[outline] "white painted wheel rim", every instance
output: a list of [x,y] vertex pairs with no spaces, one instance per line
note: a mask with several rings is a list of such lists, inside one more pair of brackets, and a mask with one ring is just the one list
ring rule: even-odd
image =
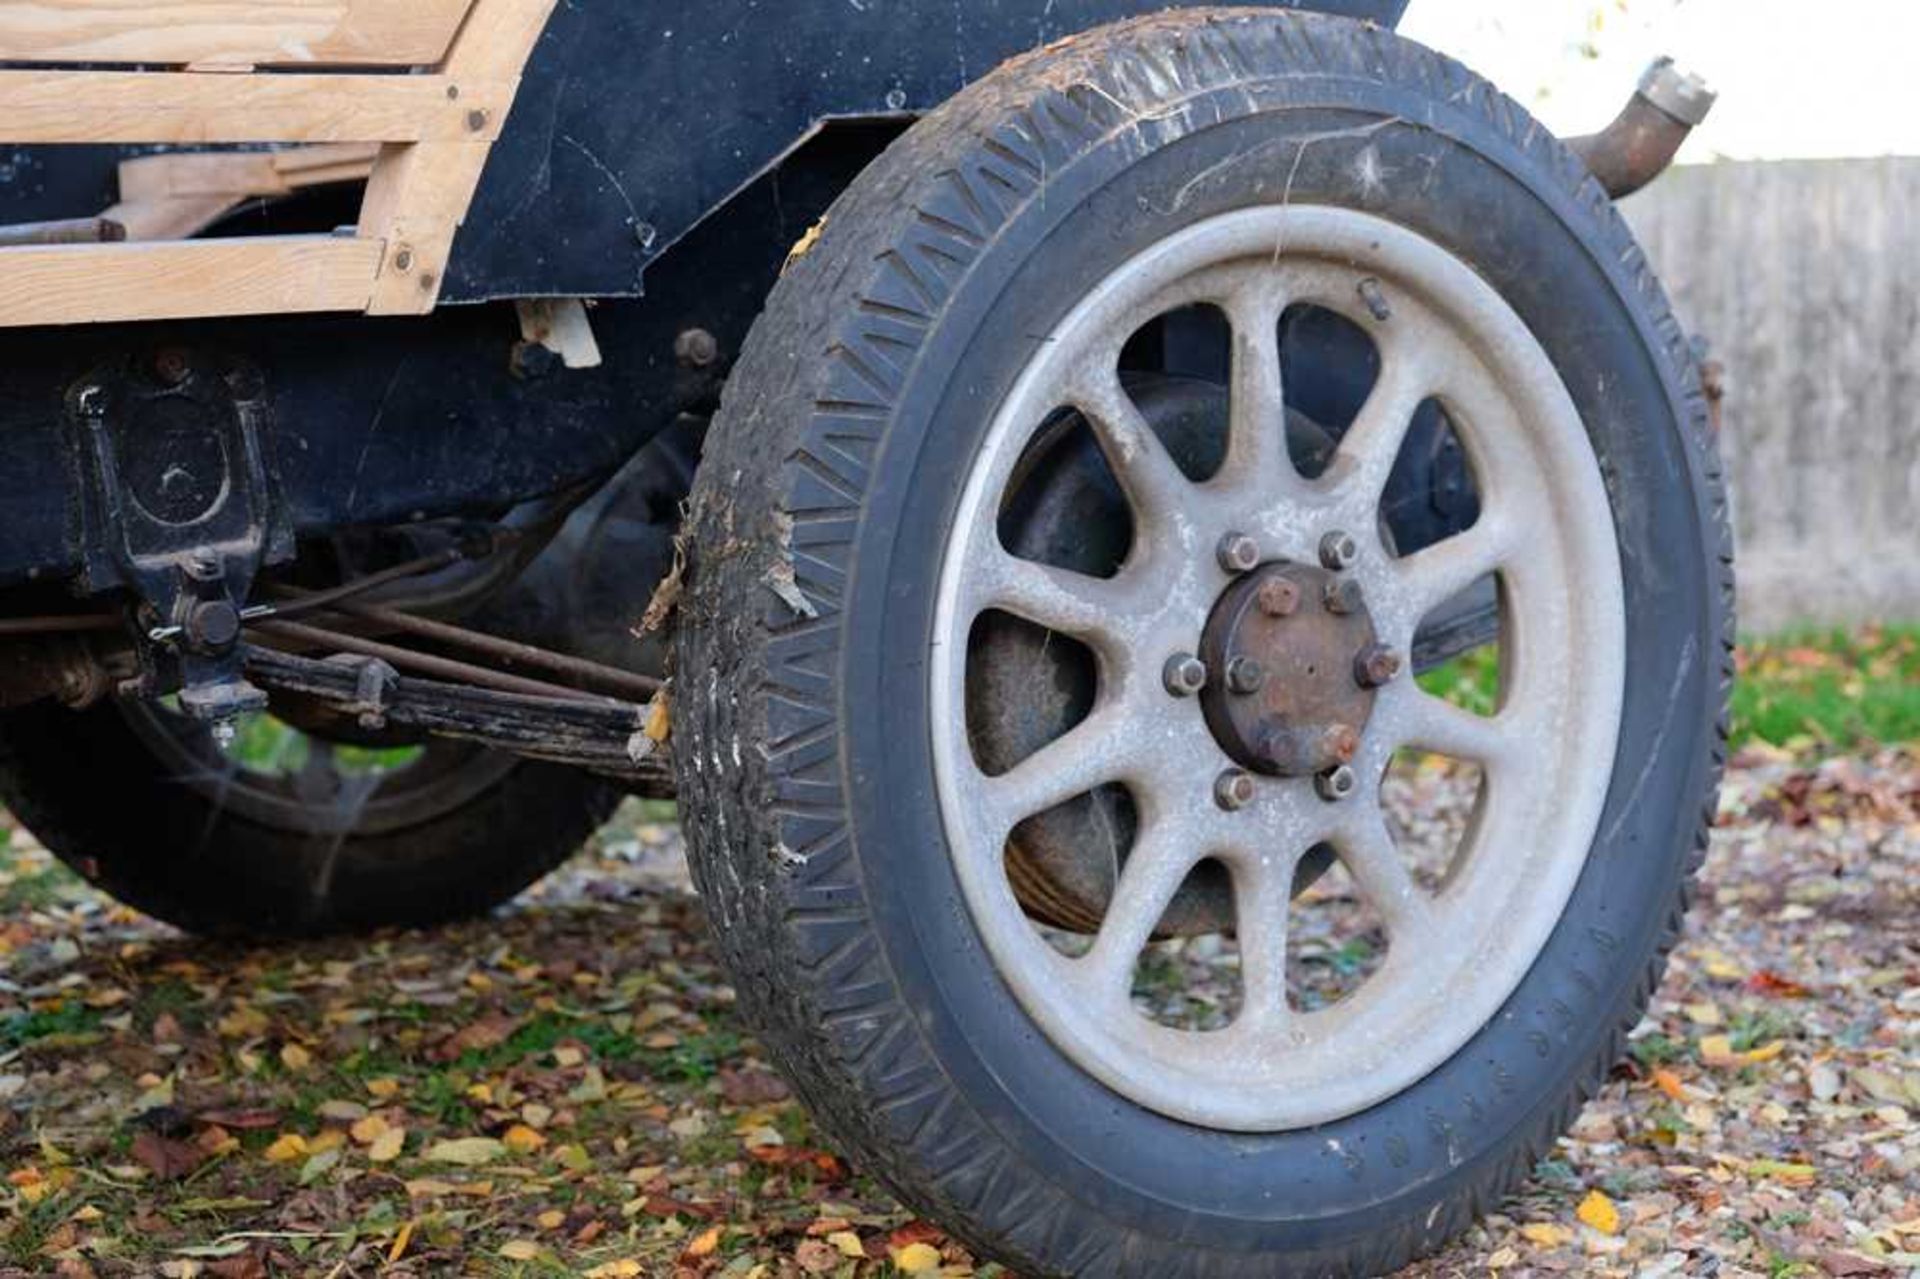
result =
[[[1624,686],[1624,602],[1613,520],[1598,467],[1569,393],[1525,324],[1469,266],[1415,233],[1365,213],[1296,205],[1225,213],[1165,239],[1114,271],[1053,330],[1000,406],[975,458],[944,557],[931,667],[932,731],[939,803],[958,881],[988,953],[1022,1007],[1064,1056],[1129,1100],[1172,1118],[1231,1132],[1281,1132],[1348,1116],[1402,1092],[1448,1059],[1497,1014],[1546,944],[1586,863],[1612,773]],[[1168,655],[1195,649],[1209,610],[1230,579],[1214,555],[1225,531],[1252,533],[1268,557],[1313,563],[1320,536],[1338,527],[1360,539],[1359,579],[1381,638],[1405,654],[1423,617],[1490,571],[1499,573],[1504,604],[1503,700],[1496,716],[1480,719],[1425,694],[1406,677],[1381,690],[1354,764],[1361,792],[1342,805],[1321,802],[1310,779],[1261,779],[1253,805],[1227,813],[1213,802],[1212,783],[1228,761],[1192,700],[1170,699],[1161,678]],[[1118,576],[1101,580],[1013,558],[999,544],[995,514],[1021,450],[1055,410],[1071,405],[1084,415],[1127,494],[1137,531]],[[967,633],[985,609],[1007,612],[1080,640],[1096,654],[1100,689],[1089,718],[998,778],[981,772],[966,736]],[[1005,874],[1002,850],[1018,821],[1108,782],[1127,786],[1140,827],[1100,935],[1083,958],[1065,958],[1025,917]],[[1123,341],[1150,318],[1201,301],[1218,306],[1232,323],[1234,368],[1227,462],[1203,485],[1185,479],[1121,389],[1117,363]],[[1212,856],[1233,876],[1245,995],[1241,1012],[1227,1028],[1205,1033],[1167,1028],[1135,1012],[1129,999],[1135,958],[1190,867]],[[1326,307],[1366,329],[1381,353],[1380,380],[1325,474],[1309,481],[1293,468],[1282,433],[1278,317],[1295,302]],[[1290,1009],[1285,991],[1285,929],[1296,862],[1315,843],[1331,843],[1385,923],[1392,945],[1382,966],[1352,997],[1319,1012]],[[1473,465],[1483,513],[1470,530],[1397,561],[1377,537],[1379,497],[1415,409],[1431,396],[1443,402]],[[1374,785],[1399,747],[1422,747],[1478,763],[1486,790],[1455,870],[1437,893],[1420,888],[1395,853]],[[1375,320],[1357,289],[1371,278],[1391,302],[1391,319]]]

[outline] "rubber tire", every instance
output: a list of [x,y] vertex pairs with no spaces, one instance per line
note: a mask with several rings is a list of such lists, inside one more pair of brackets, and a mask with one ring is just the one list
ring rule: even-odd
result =
[[[689,587],[677,642],[676,763],[694,872],[747,1015],[821,1125],[866,1170],[978,1252],[1027,1275],[1325,1275],[1386,1273],[1438,1247],[1521,1182],[1620,1056],[1676,937],[1716,804],[1732,665],[1732,557],[1719,467],[1688,342],[1622,219],[1573,156],[1519,107],[1460,66],[1381,29],[1290,11],[1182,10],[1098,30],[1014,61],[912,128],[851,187],[774,292],[730,381],[695,489]],[[944,540],[973,452],[1030,346],[1113,265],[1182,226],[1241,206],[1285,200],[1360,208],[1397,221],[1450,248],[1496,286],[1540,338],[1575,400],[1607,481],[1623,566],[1629,656],[1621,744],[1598,836],[1560,925],[1505,1008],[1454,1057],[1396,1098],[1315,1130],[1246,1137],[1186,1126],[1131,1104],[1074,1068],[1022,1013],[985,953],[955,879],[934,793],[926,666]]]
[[0,715],[0,797],[18,820],[67,865],[116,900],[194,934],[269,939],[354,934],[387,927],[427,927],[476,917],[509,900],[566,860],[609,815],[620,798],[614,788],[574,768],[521,762],[482,792],[441,816],[404,828],[344,838],[330,872],[323,869],[334,852],[334,839],[261,824],[221,809],[199,790],[178,781],[113,704],[76,712],[46,702]]

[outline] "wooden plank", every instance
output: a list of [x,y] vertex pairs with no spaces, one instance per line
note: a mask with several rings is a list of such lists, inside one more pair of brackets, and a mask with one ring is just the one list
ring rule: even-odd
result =
[[429,65],[441,61],[469,7],[469,0],[0,0],[0,60],[51,63],[214,65]]
[[0,249],[0,327],[117,322],[173,318],[364,310],[383,253],[380,243],[343,236],[295,236],[137,244],[75,245]]
[[122,201],[165,199],[210,195],[268,197],[288,195],[301,188],[332,182],[367,180],[381,149],[378,143],[340,143],[261,152],[175,152],[137,157],[121,162],[117,170]]
[[275,73],[243,76],[184,72],[0,71],[0,141],[15,143],[167,143],[181,145],[259,142],[408,142],[494,139],[517,84],[517,68],[499,80],[428,75]]
[[[426,314],[437,304],[453,242],[486,166],[492,139],[440,140],[385,147],[370,179],[359,222],[360,237],[385,243],[386,254],[368,309],[374,315]],[[442,72],[455,79],[510,84],[498,113],[502,118],[510,107],[519,76],[558,0],[479,0],[443,63]]]

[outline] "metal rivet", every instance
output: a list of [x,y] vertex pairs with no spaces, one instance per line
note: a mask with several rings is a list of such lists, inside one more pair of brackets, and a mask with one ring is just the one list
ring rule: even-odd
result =
[[1245,770],[1231,769],[1220,774],[1214,785],[1214,798],[1219,807],[1227,811],[1239,811],[1253,802],[1256,789],[1253,777]]
[[1350,797],[1357,788],[1358,780],[1354,770],[1349,765],[1341,765],[1315,776],[1315,790],[1322,800],[1331,803],[1341,802]]
[[1350,534],[1336,529],[1324,535],[1319,546],[1319,556],[1323,566],[1332,571],[1345,571],[1353,566],[1358,559],[1359,549],[1356,541]]
[[1261,556],[1259,545],[1253,538],[1241,533],[1231,532],[1222,537],[1217,550],[1218,559],[1222,568],[1230,573],[1246,573],[1259,565]]
[[1256,660],[1242,656],[1231,658],[1226,669],[1226,681],[1230,692],[1239,695],[1247,695],[1259,692],[1265,685],[1267,676],[1264,667]]
[[676,337],[674,348],[676,358],[684,367],[703,368],[712,365],[719,357],[719,344],[712,333],[702,328],[694,328],[683,331]]
[[1188,697],[1198,693],[1205,687],[1208,677],[1207,667],[1200,659],[1190,653],[1178,653],[1168,659],[1163,669],[1163,681],[1167,691],[1177,697]]
[[403,273],[411,271],[414,263],[413,252],[407,248],[401,248],[394,254],[393,265],[395,270]]

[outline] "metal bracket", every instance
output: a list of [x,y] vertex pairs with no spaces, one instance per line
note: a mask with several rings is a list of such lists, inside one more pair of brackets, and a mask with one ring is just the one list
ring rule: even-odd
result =
[[68,415],[85,480],[83,504],[84,584],[92,592],[129,588],[143,603],[145,661],[175,677],[184,713],[218,723],[265,705],[267,696],[245,679],[239,642],[253,580],[261,565],[291,558],[295,546],[266,449],[268,408],[263,381],[249,365],[172,348],[143,361],[125,359],[97,368],[75,385],[68,397]]

